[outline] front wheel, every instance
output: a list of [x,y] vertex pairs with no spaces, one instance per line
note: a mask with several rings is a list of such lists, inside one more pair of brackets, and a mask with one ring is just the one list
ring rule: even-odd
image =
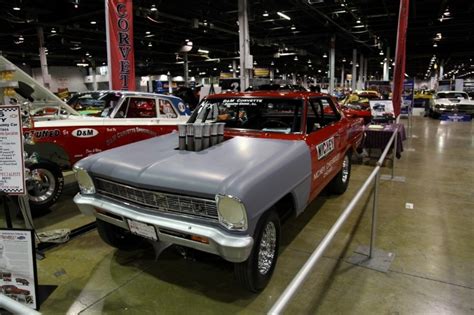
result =
[[338,173],[332,180],[329,184],[329,189],[332,193],[336,194],[340,194],[344,193],[347,189],[349,182],[351,171],[351,157],[349,153],[347,153],[344,157],[341,170]]
[[29,198],[30,207],[34,210],[42,210],[47,209],[51,206],[58,200],[62,193],[64,184],[64,180],[62,172],[58,166],[49,162],[39,162],[28,167],[31,175],[27,182],[27,187]]
[[253,292],[258,292],[264,289],[268,283],[272,275],[277,261],[280,241],[280,221],[278,216],[274,211],[270,211],[262,217],[255,233],[255,242],[249,258],[244,262],[234,264],[234,270],[237,278],[243,287]]

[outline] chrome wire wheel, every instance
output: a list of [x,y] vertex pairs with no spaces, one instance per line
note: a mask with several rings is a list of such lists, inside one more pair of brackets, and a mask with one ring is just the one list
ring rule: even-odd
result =
[[34,202],[42,202],[50,198],[55,192],[56,184],[56,180],[54,175],[50,170],[44,169],[39,168],[32,171],[31,178],[32,176],[31,183],[28,184],[29,199]]
[[341,177],[342,183],[346,183],[349,177],[350,169],[350,165],[349,156],[347,155],[346,154],[343,161],[342,170],[342,175]]
[[271,268],[275,258],[276,247],[277,237],[277,233],[275,225],[271,220],[266,225],[262,234],[261,240],[259,245],[258,260],[258,270],[260,274],[264,275],[268,273]]

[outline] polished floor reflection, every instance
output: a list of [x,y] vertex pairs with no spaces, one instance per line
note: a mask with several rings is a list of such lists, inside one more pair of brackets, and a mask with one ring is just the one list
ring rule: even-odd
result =
[[[289,314],[472,314],[474,307],[474,135],[472,123],[452,123],[444,124],[434,120],[418,117],[404,144],[405,150],[401,159],[397,161],[396,175],[405,177],[405,182],[381,181],[376,248],[395,253],[396,257],[387,274],[350,264],[346,261],[359,245],[368,245],[370,236],[370,198],[368,194],[352,215],[285,312]],[[334,222],[373,168],[366,164],[354,165],[349,191],[342,196],[323,195],[313,202],[302,216],[288,221],[283,227],[283,246],[277,267],[269,286],[259,295],[250,294],[239,288],[233,274],[231,265],[214,256],[199,254],[184,259],[174,248],[167,249],[156,262],[152,250],[120,252],[104,244],[94,230],[46,253],[46,259],[38,262],[39,285],[58,285],[41,307],[43,314],[260,314],[267,312]],[[406,208],[407,203],[413,204],[413,209]],[[384,168],[383,173],[390,173],[389,168]]]

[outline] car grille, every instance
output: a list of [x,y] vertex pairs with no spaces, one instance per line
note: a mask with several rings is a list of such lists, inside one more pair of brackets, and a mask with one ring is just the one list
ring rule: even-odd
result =
[[217,220],[218,218],[216,202],[212,200],[198,198],[171,194],[141,189],[99,178],[95,178],[97,193],[115,199],[125,200],[133,204],[140,206],[144,206],[155,211],[162,212],[170,212],[183,214]]

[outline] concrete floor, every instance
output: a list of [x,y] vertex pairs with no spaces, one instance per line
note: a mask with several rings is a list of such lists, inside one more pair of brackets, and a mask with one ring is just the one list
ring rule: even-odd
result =
[[[387,274],[348,263],[348,259],[359,245],[368,245],[370,236],[370,195],[365,196],[287,309],[285,314],[474,314],[474,308],[474,169],[474,140],[473,123],[454,123],[444,124],[434,120],[417,117],[410,137],[404,143],[405,151],[396,165],[396,175],[406,177],[406,182],[381,181],[376,247],[396,254]],[[342,196],[323,195],[310,205],[303,215],[284,224],[282,229],[283,237],[279,260],[273,277],[268,287],[259,295],[250,294],[239,288],[232,271],[232,265],[210,255],[202,255],[185,260],[172,248],[166,250],[156,262],[151,251],[120,252],[104,244],[94,230],[46,253],[46,259],[38,261],[39,284],[58,286],[40,308],[44,314],[265,314],[307,259],[371,171],[372,165],[354,165],[349,190]],[[55,227],[73,225],[89,220],[78,214],[69,199],[75,191],[71,188],[67,196],[47,215],[38,219],[43,230],[51,222]],[[413,203],[413,209],[406,209],[406,203]],[[389,169],[384,168],[382,173],[390,173]]]

